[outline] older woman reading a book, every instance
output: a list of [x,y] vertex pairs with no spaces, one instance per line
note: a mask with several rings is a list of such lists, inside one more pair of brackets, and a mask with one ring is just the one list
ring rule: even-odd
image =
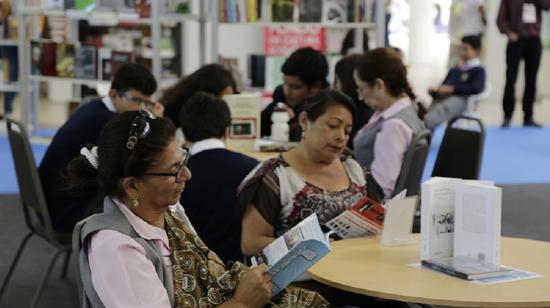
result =
[[241,245],[244,254],[250,256],[258,253],[278,237],[311,214],[316,213],[322,225],[352,206],[357,201],[367,194],[366,172],[345,150],[352,127],[352,120],[355,106],[351,99],[339,91],[331,90],[323,90],[304,101],[304,111],[299,114],[299,121],[302,131],[302,139],[295,148],[275,158],[265,161],[254,169],[241,184],[239,191],[240,203],[245,207]]
[[79,249],[79,266],[84,292],[82,301],[93,307],[262,307],[328,307],[328,303],[318,294],[298,288],[288,288],[272,298],[271,276],[265,265],[249,268],[237,262],[227,267],[199,238],[178,201],[187,181],[192,177],[187,167],[188,150],[178,144],[175,137],[175,128],[169,119],[153,119],[143,112],[127,112],[117,116],[106,125],[100,135],[97,147],[82,148],[81,156],[72,161],[69,168],[73,189],[88,189],[96,191],[99,196],[104,196],[104,212],[82,221],[75,228],[75,244]]

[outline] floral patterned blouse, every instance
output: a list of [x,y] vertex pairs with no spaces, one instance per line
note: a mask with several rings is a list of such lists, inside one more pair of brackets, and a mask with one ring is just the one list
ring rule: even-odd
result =
[[265,220],[275,228],[275,236],[281,235],[311,214],[316,213],[321,224],[326,223],[350,207],[360,199],[367,195],[367,171],[348,155],[342,155],[340,159],[348,176],[350,184],[348,188],[340,191],[329,191],[314,185],[306,181],[286,162],[282,156],[265,161],[259,165],[243,180],[238,191],[240,203],[243,207],[253,204]]

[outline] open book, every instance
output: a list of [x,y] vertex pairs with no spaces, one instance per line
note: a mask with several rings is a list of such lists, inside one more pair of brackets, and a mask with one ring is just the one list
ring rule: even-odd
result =
[[272,276],[272,296],[275,296],[297,278],[304,273],[330,251],[330,247],[327,239],[322,231],[316,214],[312,214],[278,238],[262,250],[260,254],[251,258],[252,265],[256,265],[260,263],[264,263],[268,265],[268,270]]
[[373,235],[377,235],[382,232],[385,212],[384,208],[381,204],[374,201],[368,197],[364,197],[350,208],[326,223],[326,226],[337,234],[341,239]]

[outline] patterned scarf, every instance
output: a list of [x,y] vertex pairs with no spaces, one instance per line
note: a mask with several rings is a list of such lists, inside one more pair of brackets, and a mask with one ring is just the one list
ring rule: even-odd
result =
[[[170,211],[165,211],[165,217],[167,233],[171,250],[172,273],[176,308],[209,307],[216,307],[232,298],[242,276],[249,268],[245,265],[237,261],[228,269],[217,255],[207,247],[197,235]],[[304,307],[316,307],[325,308],[330,306],[322,296],[314,292],[299,288],[289,287],[271,300],[266,307],[277,308]]]

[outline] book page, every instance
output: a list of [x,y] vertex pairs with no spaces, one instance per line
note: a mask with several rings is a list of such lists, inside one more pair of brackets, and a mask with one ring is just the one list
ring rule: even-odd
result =
[[455,229],[454,252],[455,256],[468,256],[479,260],[497,265],[500,265],[500,232],[501,210],[501,189],[497,187],[470,183],[459,183],[456,188],[455,214],[456,214]]

